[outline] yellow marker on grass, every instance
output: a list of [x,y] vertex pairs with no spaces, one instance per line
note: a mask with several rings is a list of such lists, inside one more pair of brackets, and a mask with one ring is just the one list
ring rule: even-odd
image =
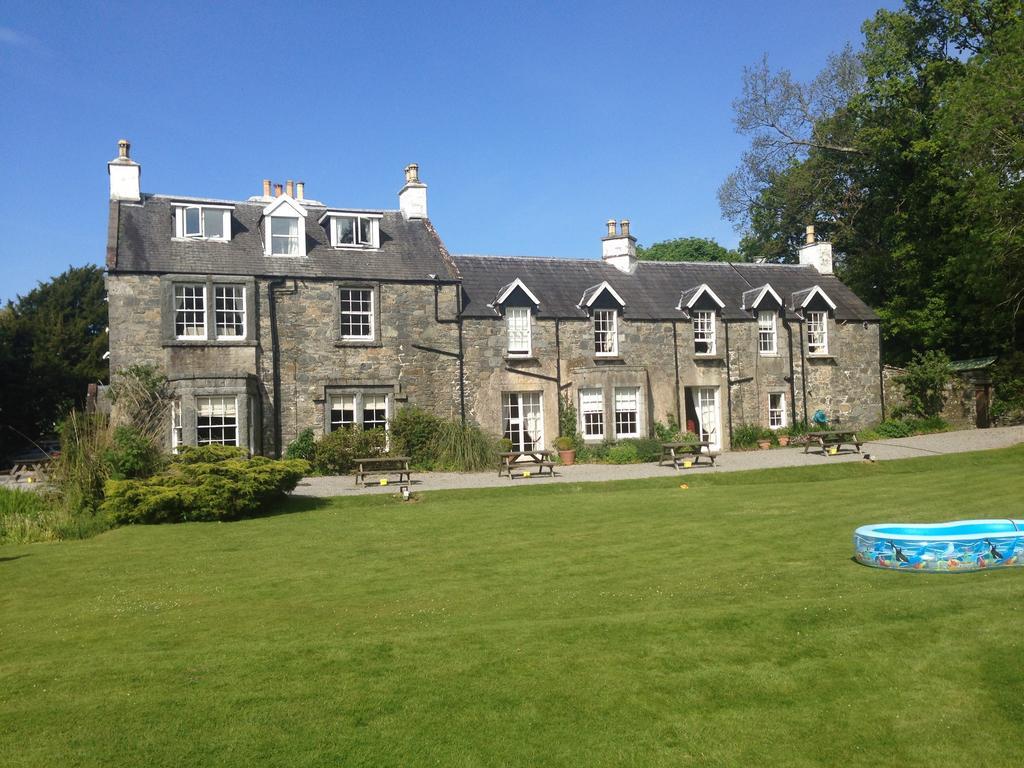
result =
[[387,486],[388,484],[388,480],[387,478],[384,478],[380,479],[380,485],[383,486]]

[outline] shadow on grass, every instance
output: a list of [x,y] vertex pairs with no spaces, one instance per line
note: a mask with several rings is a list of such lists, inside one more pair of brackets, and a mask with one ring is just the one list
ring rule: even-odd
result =
[[316,511],[331,506],[333,500],[328,497],[288,496],[284,501],[275,504],[269,509],[251,516],[243,518],[238,518],[239,521],[249,519],[256,519],[307,512]]
[[6,562],[13,561],[30,556],[27,554],[22,554],[20,555],[11,556],[5,557],[0,557],[0,563]]

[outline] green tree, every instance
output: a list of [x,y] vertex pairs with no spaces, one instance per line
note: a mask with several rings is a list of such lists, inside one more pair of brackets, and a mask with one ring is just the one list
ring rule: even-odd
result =
[[637,259],[649,261],[694,262],[725,261],[736,261],[741,260],[741,256],[738,252],[730,250],[722,246],[713,239],[697,237],[682,237],[654,243],[649,247],[637,246]]
[[70,269],[6,305],[0,312],[0,363],[3,367],[3,384],[0,388],[0,455],[25,442],[24,435],[33,440],[52,433],[56,423],[71,407],[84,404],[88,383],[106,381],[108,366],[102,355],[107,351],[107,309],[102,270],[94,265]]

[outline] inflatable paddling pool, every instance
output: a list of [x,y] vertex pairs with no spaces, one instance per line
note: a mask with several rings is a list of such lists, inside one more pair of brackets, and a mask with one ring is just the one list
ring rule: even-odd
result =
[[902,570],[959,572],[1024,565],[1024,520],[976,520],[934,524],[877,524],[858,527],[854,534],[855,559],[864,565]]

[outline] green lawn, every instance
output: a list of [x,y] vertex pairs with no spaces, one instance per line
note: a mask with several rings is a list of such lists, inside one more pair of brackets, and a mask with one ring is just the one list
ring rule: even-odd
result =
[[6,766],[765,766],[1024,765],[1024,568],[961,575],[894,573],[852,562],[852,529],[866,522],[1024,516],[1024,448],[959,456],[717,475],[687,474],[688,491],[678,479],[543,487],[521,481],[500,490],[426,493],[418,504],[377,497],[291,502],[285,514],[252,521],[118,529],[87,541],[0,548],[0,763]]

